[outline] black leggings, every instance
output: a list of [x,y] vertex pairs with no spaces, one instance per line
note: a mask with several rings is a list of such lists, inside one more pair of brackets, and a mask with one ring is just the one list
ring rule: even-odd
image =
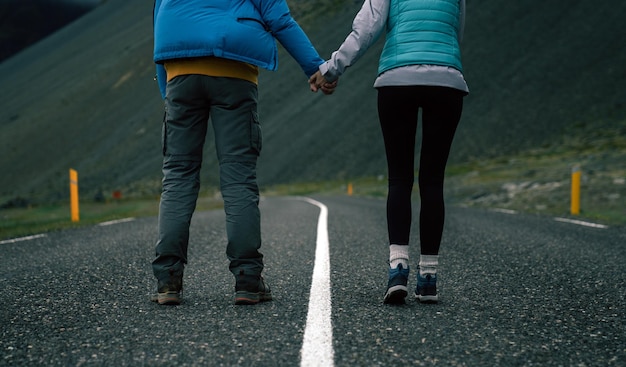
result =
[[384,140],[388,167],[388,185],[387,212],[388,232],[390,244],[408,245],[412,218],[411,195],[414,179],[414,161],[418,110],[422,108],[422,139],[418,180],[421,203],[420,214],[420,237],[421,255],[438,255],[443,230],[445,214],[443,193],[444,173],[454,135],[461,116],[464,93],[452,88],[429,86],[394,86],[378,88],[378,113]]

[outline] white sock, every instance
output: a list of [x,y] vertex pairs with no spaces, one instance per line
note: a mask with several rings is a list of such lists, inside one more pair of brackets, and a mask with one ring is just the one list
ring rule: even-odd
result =
[[393,244],[389,246],[390,252],[389,261],[391,269],[398,267],[399,264],[402,264],[403,269],[407,269],[409,265],[409,245],[397,245]]
[[419,271],[421,275],[427,274],[437,274],[438,259],[438,255],[420,255],[419,266]]

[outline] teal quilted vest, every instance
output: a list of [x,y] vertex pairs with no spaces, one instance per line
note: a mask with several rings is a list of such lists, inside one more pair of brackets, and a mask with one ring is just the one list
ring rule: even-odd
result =
[[389,17],[387,23],[387,30],[386,41],[380,59],[378,73],[380,74],[390,69],[403,66],[423,64],[449,66],[462,71],[460,49],[458,40],[459,6],[459,0],[390,0]]

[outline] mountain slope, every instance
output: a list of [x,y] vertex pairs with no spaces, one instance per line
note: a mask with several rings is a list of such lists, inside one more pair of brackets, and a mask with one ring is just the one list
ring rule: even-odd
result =
[[[20,196],[34,202],[67,198],[67,169],[78,169],[82,194],[90,195],[120,189],[130,195],[158,195],[160,175],[160,136],[163,108],[153,76],[151,2],[108,0],[69,26],[0,64],[0,146],[2,150],[0,157],[0,203]],[[466,32],[463,47],[465,75],[471,90],[450,159],[454,163],[515,153],[535,147],[556,144],[581,130],[626,124],[625,83],[626,46],[618,34],[626,3],[614,0],[599,3],[577,2],[565,6],[553,0],[541,3],[526,1],[503,4],[495,0],[469,1]],[[386,174],[384,153],[377,120],[374,80],[382,39],[341,78],[339,88],[332,97],[309,92],[305,75],[281,48],[279,71],[260,73],[259,110],[264,136],[264,147],[258,170],[260,185]],[[322,56],[327,58],[346,36],[360,3],[349,0],[292,0],[290,6]],[[217,185],[217,172],[212,133],[208,134],[202,182],[206,185]]]
[[0,62],[41,39],[79,17],[95,6],[99,0],[79,0],[75,1],[67,0],[0,0]]

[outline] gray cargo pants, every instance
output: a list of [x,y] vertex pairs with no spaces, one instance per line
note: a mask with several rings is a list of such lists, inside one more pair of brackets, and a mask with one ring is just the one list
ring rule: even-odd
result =
[[245,274],[258,275],[263,271],[263,255],[258,251],[261,246],[259,200],[259,192],[256,180],[256,162],[261,149],[261,133],[257,112],[257,85],[241,79],[192,75],[182,75],[168,82],[165,103],[166,115],[163,127],[163,179],[159,213],[158,236],[156,247],[156,257],[152,263],[154,275],[158,280],[166,281],[172,276],[182,276],[187,257],[190,221],[195,208],[200,186],[200,172],[204,144],[210,115],[215,137],[215,144],[220,167],[220,185],[226,217],[227,246],[226,254],[230,262],[229,270],[237,275],[243,270]]

